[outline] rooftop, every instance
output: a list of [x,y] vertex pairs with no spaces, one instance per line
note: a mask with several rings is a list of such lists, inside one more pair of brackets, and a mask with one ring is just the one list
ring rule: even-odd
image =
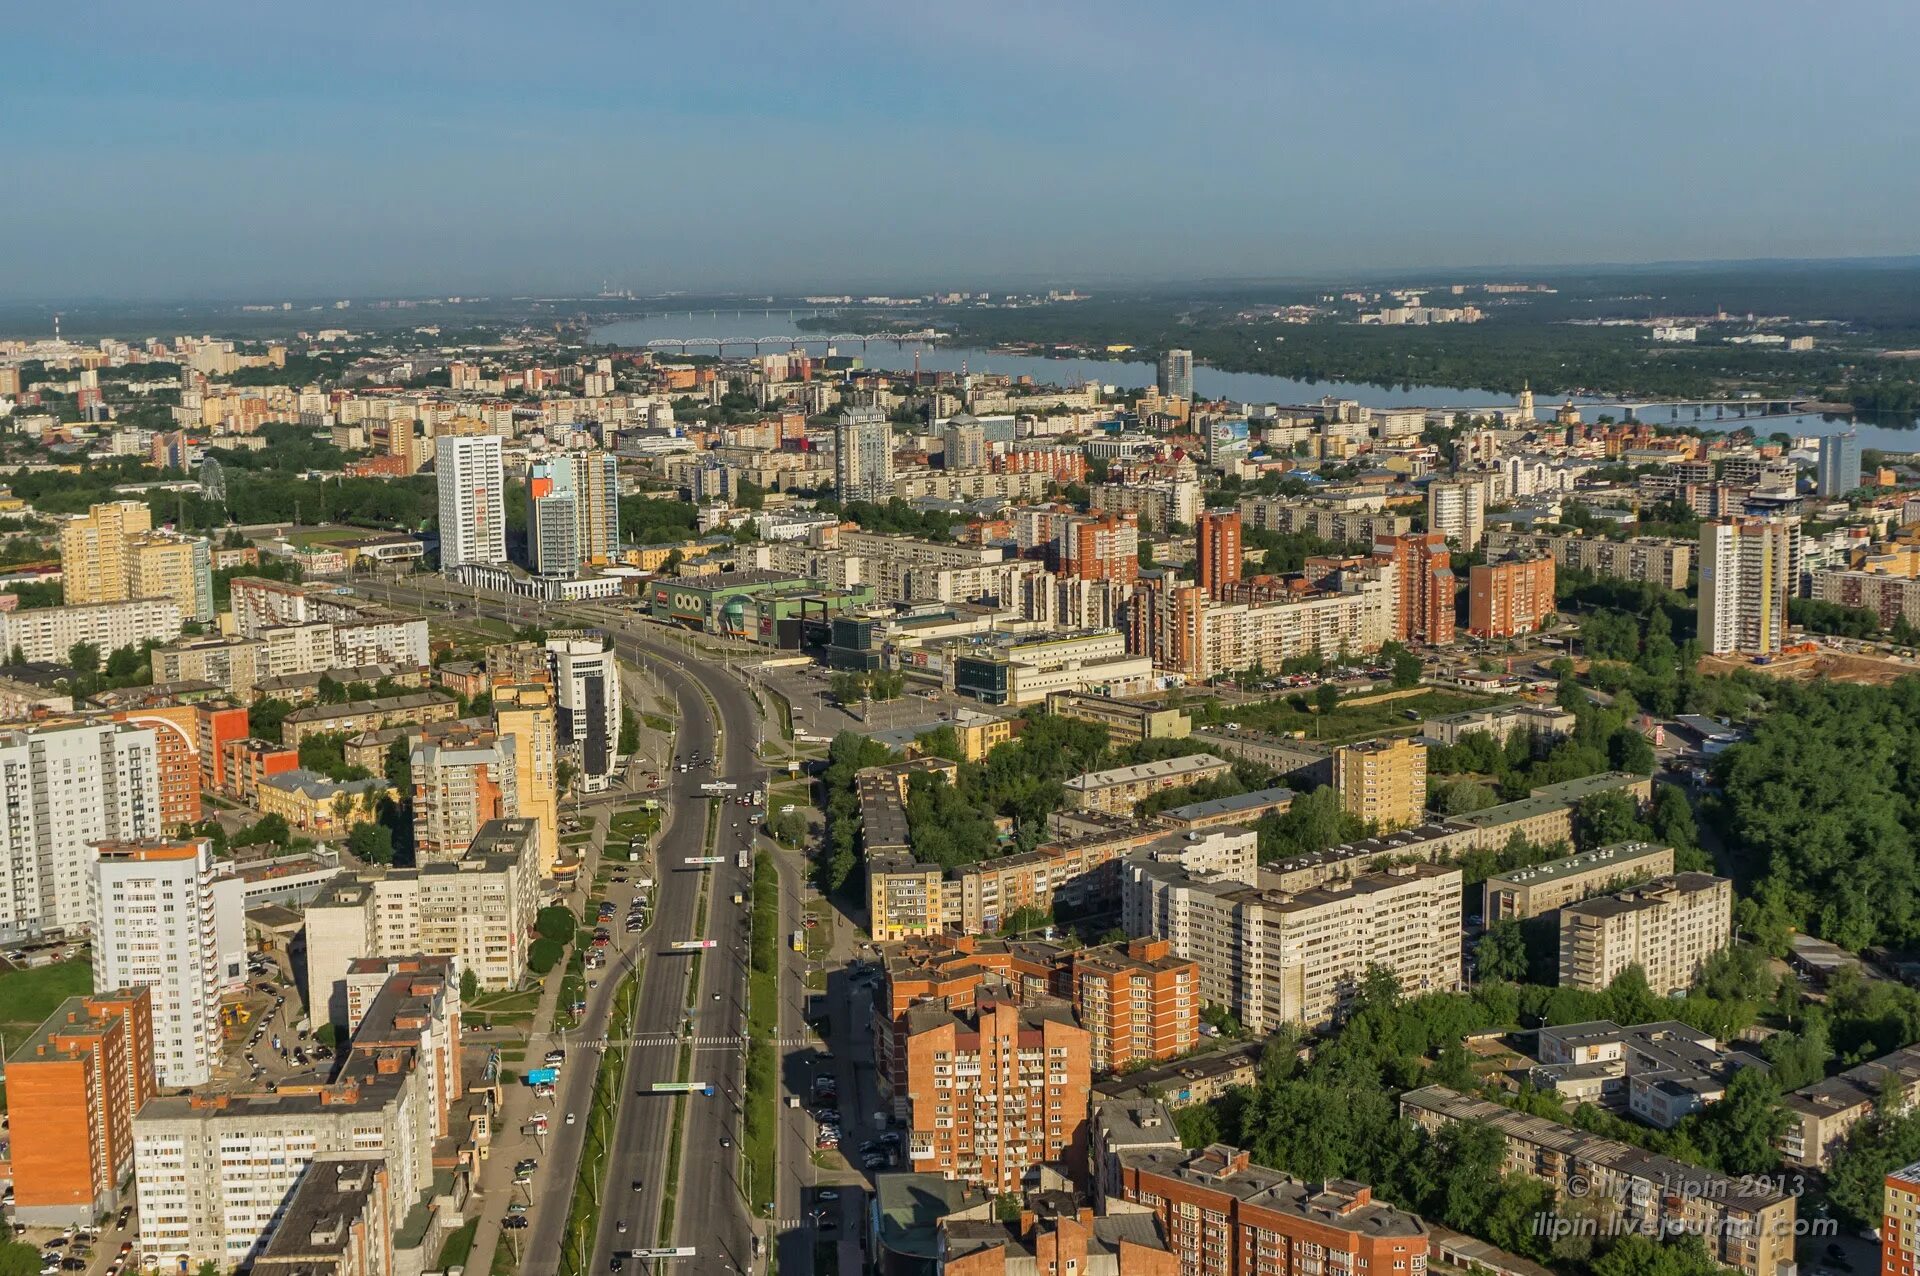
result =
[[1212,771],[1230,769],[1230,763],[1210,753],[1197,753],[1172,758],[1168,758],[1102,771],[1081,774],[1065,781],[1064,788],[1071,792],[1087,792],[1097,789],[1161,778],[1182,778]]
[[1613,844],[1575,855],[1529,867],[1492,875],[1490,880],[1514,884],[1537,885],[1579,875],[1611,865],[1626,865],[1640,859],[1658,856],[1669,851],[1666,847],[1643,842],[1632,841]]
[[1416,1215],[1372,1198],[1369,1186],[1348,1180],[1332,1179],[1309,1183],[1277,1171],[1251,1165],[1244,1151],[1217,1144],[1198,1150],[1147,1149],[1120,1153],[1121,1164],[1128,1170],[1152,1174],[1234,1196],[1244,1204],[1284,1214],[1333,1230],[1379,1237],[1426,1237],[1426,1224]]

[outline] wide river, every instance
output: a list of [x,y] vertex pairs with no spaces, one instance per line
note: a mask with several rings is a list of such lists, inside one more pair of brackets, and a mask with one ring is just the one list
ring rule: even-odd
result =
[[[1037,382],[1067,385],[1092,380],[1125,389],[1153,385],[1157,371],[1152,361],[1122,361],[1010,354],[945,342],[841,342],[836,353],[860,358],[866,367],[906,371],[917,365],[925,370],[1031,376]],[[1352,399],[1371,407],[1489,407],[1511,403],[1490,391],[1426,385],[1384,387],[1339,381],[1311,381],[1195,366],[1195,392],[1202,396],[1258,404],[1307,404],[1326,396]],[[782,339],[807,338],[816,342],[808,348],[818,355],[822,333],[803,330],[797,323],[808,311],[768,310],[671,312],[594,327],[592,341],[626,347],[645,346],[649,341],[693,338],[770,339],[767,352],[780,351]],[[1762,435],[1783,431],[1796,436],[1813,436],[1845,430],[1848,419],[1807,414],[1741,418],[1734,409],[1717,412],[1656,405],[1639,409],[1639,418],[1653,425],[1696,425],[1704,429],[1732,430],[1749,423]],[[1856,427],[1863,446],[1894,451],[1920,450],[1920,435],[1910,428],[1872,426],[1863,421]],[[1599,399],[1576,399],[1590,420],[1616,406]],[[753,352],[749,344],[727,346],[729,357],[743,357]],[[1536,410],[1549,419],[1557,403],[1541,398]],[[715,346],[690,346],[690,353],[714,354]]]

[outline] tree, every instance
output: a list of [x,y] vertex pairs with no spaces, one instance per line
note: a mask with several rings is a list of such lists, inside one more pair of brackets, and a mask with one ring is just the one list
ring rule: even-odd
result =
[[527,961],[528,969],[536,975],[544,975],[551,971],[559,962],[564,952],[562,944],[544,936],[534,941],[529,947]]
[[1331,713],[1340,703],[1340,692],[1338,686],[1330,681],[1320,683],[1314,694],[1314,704],[1322,715]]
[[806,820],[797,812],[786,812],[773,815],[766,822],[766,832],[782,845],[790,847],[799,847],[805,839],[807,830]]
[[478,997],[480,991],[478,978],[474,970],[469,966],[462,970],[460,986],[460,992],[463,1003],[470,1003]]
[[393,863],[395,854],[395,841],[393,831],[384,823],[376,821],[364,821],[354,826],[346,841],[350,852],[365,862],[384,865]]
[[1651,775],[1656,768],[1657,760],[1652,744],[1642,732],[1630,725],[1623,725],[1616,730],[1608,740],[1609,761],[1613,769],[1643,775]]
[[1517,918],[1506,918],[1492,924],[1479,939],[1474,950],[1478,978],[1519,982],[1525,979],[1529,968],[1528,952],[1521,923]]
[[1645,840],[1651,832],[1639,820],[1637,804],[1630,793],[1618,789],[1592,794],[1582,799],[1576,808],[1574,818],[1574,837],[1576,849],[1582,852],[1624,841]]
[[1773,1080],[1759,1067],[1744,1067],[1728,1083],[1724,1097],[1701,1111],[1690,1133],[1708,1163],[1731,1175],[1764,1174],[1779,1168],[1779,1153],[1775,1144],[1790,1123],[1788,1115],[1779,1104],[1779,1092]]
[[288,701],[272,697],[267,697],[255,701],[248,709],[249,732],[255,737],[279,744],[282,739],[282,724],[286,715],[294,710],[294,706]]
[[0,1276],[38,1276],[42,1267],[40,1253],[37,1247],[13,1240],[0,1241]]
[[1429,806],[1445,815],[1460,815],[1483,809],[1498,804],[1499,798],[1484,786],[1471,780],[1461,779],[1440,786],[1433,794]]
[[1390,667],[1392,674],[1392,685],[1397,689],[1407,689],[1418,685],[1423,674],[1423,663],[1420,658],[1395,640],[1382,645],[1380,656],[1381,661]]
[[565,907],[555,905],[541,908],[536,914],[535,931],[540,936],[558,943],[564,943],[572,938],[575,932],[575,919],[573,913]]
[[101,659],[101,650],[97,644],[82,641],[71,645],[68,654],[68,664],[81,675],[90,675],[99,671]]

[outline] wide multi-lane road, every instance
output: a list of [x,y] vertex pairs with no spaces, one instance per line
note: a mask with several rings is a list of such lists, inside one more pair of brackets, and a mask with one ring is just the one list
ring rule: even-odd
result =
[[[749,909],[731,902],[736,892],[751,898],[750,872],[736,867],[740,851],[753,851],[754,823],[750,809],[706,797],[700,786],[725,779],[747,794],[765,781],[756,755],[758,714],[742,683],[661,632],[602,608],[545,608],[422,583],[375,592],[433,615],[453,603],[463,612],[550,626],[577,618],[609,634],[623,660],[647,669],[677,701],[676,757],[708,759],[711,765],[681,773],[672,758],[663,769],[661,797],[672,809],[671,825],[656,843],[653,923],[644,943],[621,959],[642,962],[633,1033],[625,1041],[604,1041],[612,994],[625,965],[610,968],[588,998],[588,1011],[570,1049],[557,1109],[574,1112],[581,1124],[555,1123],[521,1269],[528,1276],[549,1276],[560,1262],[567,1202],[579,1160],[598,1043],[625,1052],[629,1062],[590,1272],[606,1272],[627,1251],[691,1246],[697,1254],[673,1262],[672,1271],[699,1273],[762,1270],[741,1189],[740,1134],[744,1067]],[[687,1098],[673,1224],[663,1239],[659,1228],[678,1103],[673,1095],[653,1093],[654,1083],[678,1081],[681,1049],[691,1042],[690,1080],[712,1083],[715,1094]],[[713,940],[699,956],[699,988],[688,988],[692,954],[672,948],[676,940]],[[719,815],[713,845],[707,844],[708,806]],[[687,866],[686,859],[721,856],[720,866]],[[647,1262],[623,1257],[625,1270],[644,1270]]]

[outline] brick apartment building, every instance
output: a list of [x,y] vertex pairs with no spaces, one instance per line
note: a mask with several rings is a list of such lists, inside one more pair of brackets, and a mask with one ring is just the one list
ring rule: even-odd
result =
[[1472,566],[1469,576],[1469,634],[1481,638],[1504,638],[1537,631],[1545,617],[1555,612],[1555,562],[1550,556],[1511,559]]
[[1091,1074],[1089,1034],[1075,1024],[1065,1003],[1018,1005],[1000,1000],[961,1014],[937,1004],[914,1006],[907,1014],[908,1157],[914,1171],[973,1181],[1000,1192],[1017,1191],[1027,1170],[1042,1163],[1084,1165]]
[[1153,1148],[1117,1152],[1118,1179],[1124,1199],[1156,1210],[1183,1276],[1220,1276],[1308,1274],[1315,1276],[1424,1276],[1430,1239],[1427,1227],[1418,1216],[1372,1198],[1369,1186],[1344,1179],[1310,1183],[1251,1164],[1248,1151],[1219,1144],[1200,1150]]
[[34,1225],[88,1224],[119,1206],[118,1188],[133,1172],[133,1116],[158,1092],[153,1060],[151,1003],[147,988],[135,987],[65,1000],[13,1053],[6,1066],[15,1218]]

